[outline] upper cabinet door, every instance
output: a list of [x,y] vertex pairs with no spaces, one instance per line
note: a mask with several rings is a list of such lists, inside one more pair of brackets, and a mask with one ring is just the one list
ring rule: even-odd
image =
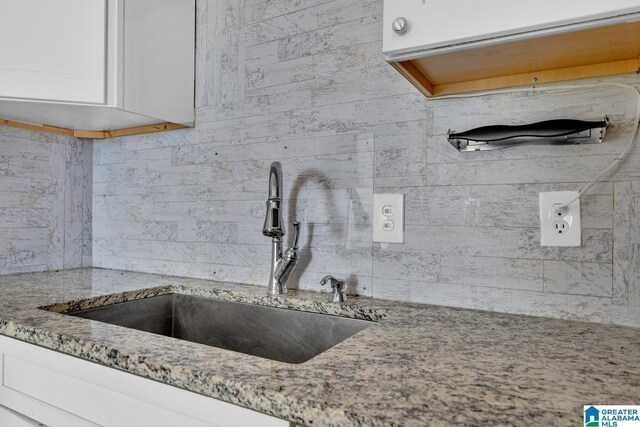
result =
[[96,104],[104,104],[106,91],[106,0],[0,0],[0,41],[2,48],[0,55],[0,97]]
[[[519,34],[544,29],[548,29],[634,13],[640,11],[640,0],[539,0],[533,1],[495,0],[384,0],[384,27],[383,48],[384,54],[398,54],[412,50],[429,49],[488,39],[508,35]],[[407,20],[407,27],[403,33],[398,34],[393,31],[392,24],[395,19],[401,17]]]

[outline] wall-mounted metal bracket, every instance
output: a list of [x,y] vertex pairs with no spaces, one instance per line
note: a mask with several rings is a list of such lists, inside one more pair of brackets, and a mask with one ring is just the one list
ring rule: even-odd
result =
[[449,130],[447,140],[457,151],[478,151],[491,150],[511,147],[525,143],[532,144],[583,144],[600,143],[605,139],[606,131],[610,124],[609,120],[606,116],[600,121],[589,121],[562,119],[544,121],[531,124],[514,126],[500,125],[485,126],[459,133]]

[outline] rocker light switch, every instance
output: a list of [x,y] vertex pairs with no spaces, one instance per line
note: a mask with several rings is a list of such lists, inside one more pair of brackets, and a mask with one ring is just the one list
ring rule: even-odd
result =
[[373,205],[373,241],[384,243],[404,243],[404,194],[374,194]]

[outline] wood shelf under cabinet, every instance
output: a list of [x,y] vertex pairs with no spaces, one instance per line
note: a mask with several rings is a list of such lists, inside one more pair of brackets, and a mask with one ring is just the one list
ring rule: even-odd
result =
[[462,48],[453,52],[426,54],[417,59],[391,63],[396,69],[425,95],[431,97],[529,85],[640,72],[640,22],[631,22],[578,31],[494,44],[489,46]]
[[0,125],[24,129],[61,135],[78,138],[99,139],[105,139],[142,134],[167,131],[186,128],[187,126],[181,124],[171,123],[161,123],[150,125],[139,126],[121,129],[107,130],[78,130],[70,129],[48,125],[41,125],[15,121],[0,118]]

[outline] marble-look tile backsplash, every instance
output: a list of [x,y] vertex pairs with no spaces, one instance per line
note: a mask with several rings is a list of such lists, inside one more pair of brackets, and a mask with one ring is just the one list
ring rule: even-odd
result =
[[[265,285],[269,276],[270,243],[262,234],[269,164],[276,159],[283,163],[287,217],[302,220],[302,260],[291,280],[296,287],[319,290],[319,278],[329,273],[348,279],[351,292],[383,298],[640,326],[640,232],[637,228],[640,196],[640,145],[615,174],[611,174],[582,200],[583,244],[581,248],[540,248],[538,216],[538,192],[579,189],[626,147],[635,111],[635,97],[620,87],[603,86],[588,90],[530,91],[465,99],[427,100],[383,60],[381,37],[382,0],[203,0],[198,2],[197,31],[197,125],[195,129],[95,142],[93,172],[93,262],[94,266],[235,281]],[[449,129],[462,130],[488,124],[518,124],[556,118],[601,119],[606,113],[614,124],[604,144],[579,146],[529,146],[510,150],[461,154],[451,148],[444,137]],[[372,197],[377,191],[406,193],[406,243],[383,248],[371,242]],[[639,84],[637,75],[605,80]]]
[[0,273],[5,274],[73,268],[91,264],[90,235],[91,229],[90,208],[91,175],[86,173],[92,162],[91,142],[85,143],[76,139],[38,133],[7,127],[0,127],[0,236]]

